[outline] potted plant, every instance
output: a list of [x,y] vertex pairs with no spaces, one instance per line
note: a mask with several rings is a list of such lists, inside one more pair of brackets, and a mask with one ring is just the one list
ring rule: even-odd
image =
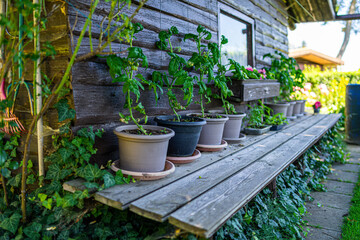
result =
[[314,114],[316,114],[320,112],[321,106],[322,108],[321,102],[317,101],[316,101],[313,106]]
[[[178,29],[173,26],[167,31],[161,31],[159,34],[159,40],[156,44],[159,49],[167,51],[170,58],[167,72],[162,72],[154,71],[152,75],[154,82],[160,83],[161,86],[167,88],[167,96],[169,105],[174,114],[170,116],[159,116],[155,117],[155,120],[159,126],[162,126],[170,128],[175,131],[175,136],[169,140],[168,156],[177,157],[181,157],[192,156],[198,142],[202,128],[206,123],[206,121],[200,118],[185,116],[180,116],[177,111],[181,110],[185,110],[188,105],[193,101],[193,96],[194,84],[193,79],[187,71],[183,69],[187,66],[187,61],[175,53],[171,40],[171,36],[178,33]],[[179,88],[183,94],[184,105],[179,101],[174,91]]]
[[[224,111],[223,115],[227,116],[229,119],[225,124],[224,128],[223,135],[224,140],[229,141],[235,141],[244,139],[245,136],[240,136],[242,121],[246,114],[242,113],[237,113],[233,104],[231,104],[226,98],[233,96],[233,92],[229,89],[228,85],[231,81],[229,77],[226,76],[227,70],[228,72],[227,65],[222,65],[222,51],[222,46],[229,41],[222,35],[221,37],[220,46],[215,43],[210,43],[209,48],[211,52],[211,57],[218,68],[214,78],[214,86],[218,89],[218,93],[214,94],[215,98],[221,99]],[[230,60],[234,63],[236,61]]]
[[[271,67],[266,69],[267,74],[272,78],[277,80],[280,84],[280,94],[279,98],[275,99],[275,103],[278,102],[290,101],[290,97],[294,91],[296,87],[302,88],[305,81],[305,76],[302,72],[294,58],[289,58],[277,51],[274,52],[279,56],[268,54],[264,55],[264,58],[270,57],[271,61]],[[300,101],[296,101],[296,105],[287,104],[287,108],[293,108],[293,116],[300,116],[301,110],[301,105],[303,100],[298,100]],[[286,111],[282,111],[286,117],[288,115]],[[271,104],[267,106],[272,107]]]
[[261,102],[263,101],[259,100],[259,104],[257,105],[252,106],[248,105],[249,109],[250,107],[250,112],[246,117],[247,122],[247,126],[245,127],[244,131],[246,134],[255,135],[260,135],[270,131],[271,126],[267,125],[263,122],[263,117],[265,114],[265,108],[266,106]]
[[223,145],[222,142],[223,131],[225,123],[228,119],[228,117],[217,114],[205,114],[205,100],[207,100],[207,103],[211,102],[212,91],[210,87],[206,85],[205,80],[209,83],[214,79],[214,68],[215,64],[213,60],[210,56],[211,52],[209,48],[202,43],[203,40],[210,40],[212,36],[210,32],[206,30],[203,26],[199,25],[197,29],[197,34],[192,34],[190,33],[185,35],[184,40],[192,39],[196,44],[197,48],[197,52],[194,52],[189,60],[189,64],[195,68],[195,70],[199,72],[199,78],[196,74],[194,78],[199,88],[200,101],[199,102],[201,109],[201,113],[195,114],[191,114],[191,116],[195,116],[204,119],[207,123],[202,129],[199,141],[199,145],[209,145],[207,146]]
[[[145,125],[140,125],[139,120],[134,117],[134,110],[145,116],[145,124],[147,120],[145,109],[139,100],[140,96],[140,91],[145,89],[143,84],[148,84],[156,92],[158,85],[145,79],[141,74],[136,74],[139,66],[148,67],[147,58],[143,53],[141,48],[132,46],[134,34],[142,30],[142,25],[137,23],[133,24],[130,22],[127,27],[126,36],[130,46],[127,50],[127,56],[122,57],[114,55],[107,56],[107,62],[113,82],[118,82],[123,84],[122,89],[125,96],[125,100],[124,108],[129,109],[129,115],[125,116],[123,113],[119,113],[122,121],[126,123],[132,122],[136,125],[126,125],[118,127],[113,131],[118,136],[119,144],[119,152],[120,158],[118,168],[129,171],[138,172],[160,172],[164,170],[169,139],[174,136],[174,131],[164,127]],[[135,95],[135,100],[130,96]]]
[[284,113],[279,113],[275,114],[271,113],[272,109],[265,106],[265,108],[266,114],[264,118],[264,123],[271,126],[270,131],[276,131],[280,130],[287,124],[288,124],[287,118],[282,114]]

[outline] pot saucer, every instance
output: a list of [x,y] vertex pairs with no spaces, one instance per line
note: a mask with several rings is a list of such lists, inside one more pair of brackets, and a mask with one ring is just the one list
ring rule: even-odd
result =
[[201,151],[208,152],[214,152],[219,151],[228,146],[228,143],[224,140],[223,139],[220,145],[211,145],[197,144],[197,149]]
[[146,180],[144,181],[157,180],[163,178],[167,176],[175,171],[175,167],[174,164],[169,161],[166,161],[165,164],[165,168],[163,171],[159,172],[139,172],[124,170],[121,169],[116,166],[118,164],[119,160],[117,160],[111,165],[111,169],[115,172],[121,170],[124,176],[128,176],[129,175],[138,180]]
[[190,163],[199,158],[200,156],[201,158],[201,154],[199,150],[195,149],[193,154],[190,156],[181,157],[167,156],[166,159],[171,162],[175,164],[183,164]]
[[230,144],[233,144],[241,142],[241,141],[246,139],[246,135],[241,133],[240,134],[239,138],[224,138],[224,140]]
[[292,120],[292,121],[297,119],[297,117],[295,116],[287,116],[287,119]]

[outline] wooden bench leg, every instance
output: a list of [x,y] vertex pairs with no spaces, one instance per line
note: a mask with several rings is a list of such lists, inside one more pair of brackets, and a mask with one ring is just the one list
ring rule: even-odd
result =
[[273,198],[277,198],[277,194],[276,183],[276,177],[275,179],[271,181],[268,185],[269,189],[273,192]]

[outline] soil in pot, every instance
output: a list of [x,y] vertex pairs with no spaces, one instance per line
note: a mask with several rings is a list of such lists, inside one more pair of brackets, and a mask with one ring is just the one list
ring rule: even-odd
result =
[[279,113],[283,113],[283,116],[286,116],[287,114],[288,107],[290,106],[290,103],[285,103],[286,102],[282,103],[266,103],[264,104],[273,110],[274,111],[270,114],[274,115]]
[[[149,135],[138,134],[137,127],[136,125],[127,125],[118,127],[114,131],[118,138],[119,144],[119,168],[129,171],[140,172],[159,172],[164,170],[168,145],[170,139],[175,134],[173,130],[166,128],[157,126],[145,125],[142,127],[147,131],[156,133]],[[135,135],[131,133],[135,131]]]
[[193,154],[199,139],[201,131],[206,122],[204,119],[196,118],[198,117],[182,116],[180,118],[180,122],[178,122],[175,116],[159,116],[154,119],[157,122],[158,126],[161,126],[172,129],[175,133],[174,137],[170,139],[169,144],[167,155],[175,157],[183,157],[190,156]]
[[194,113],[192,114],[188,114],[188,116],[191,116],[198,117],[205,120],[206,121],[206,125],[204,125],[202,130],[200,136],[198,144],[205,145],[220,145],[223,136],[224,126],[226,122],[229,118],[225,116],[216,114],[205,114],[205,116],[200,116],[203,114],[199,113]]

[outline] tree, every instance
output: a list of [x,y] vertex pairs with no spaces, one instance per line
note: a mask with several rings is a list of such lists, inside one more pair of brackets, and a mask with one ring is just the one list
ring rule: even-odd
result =
[[[351,29],[352,31],[353,24],[352,20],[348,20],[346,23],[345,29],[344,31],[345,33],[343,42],[341,47],[337,56],[338,59],[342,59],[342,58],[347,46],[350,39]],[[348,11],[348,14],[354,14],[356,10],[356,6],[357,0],[352,0]]]

